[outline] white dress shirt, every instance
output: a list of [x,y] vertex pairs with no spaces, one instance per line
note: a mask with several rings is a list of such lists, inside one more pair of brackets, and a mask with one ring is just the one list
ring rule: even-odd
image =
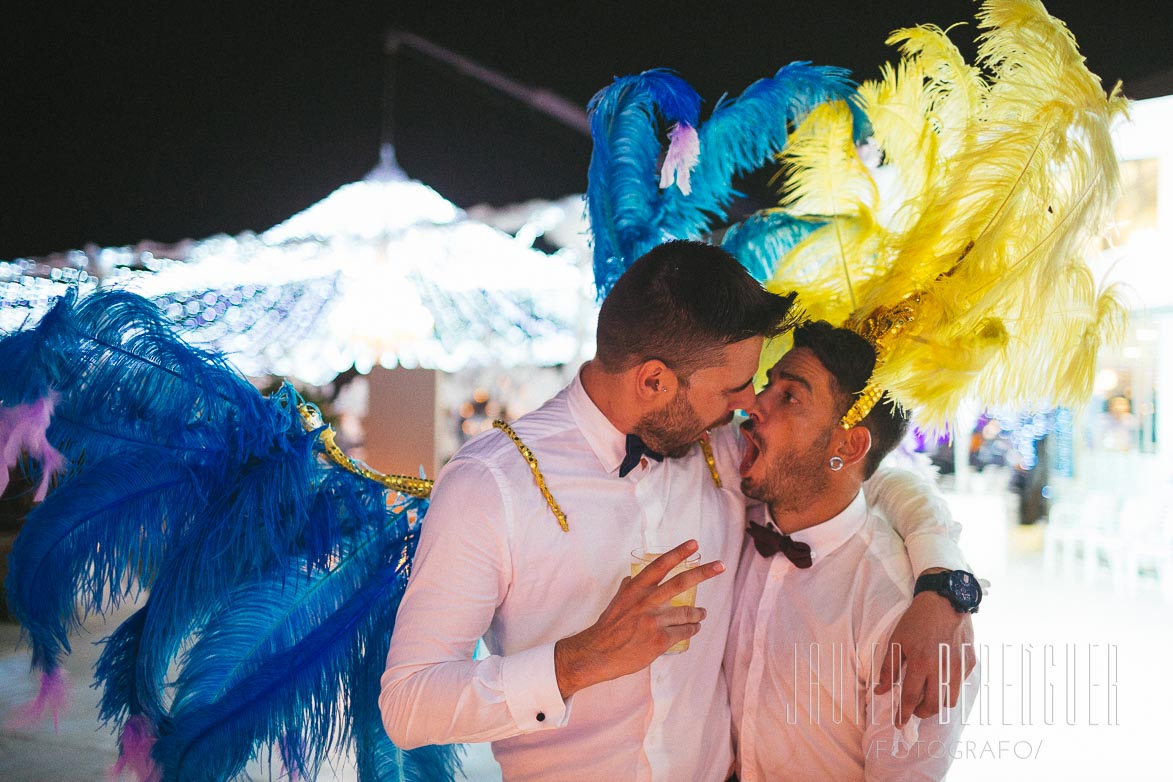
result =
[[[740,447],[734,426],[713,431],[711,439],[724,488],[716,488],[699,446],[681,458],[647,461],[623,478],[617,477],[626,439],[597,408],[578,380],[512,427],[534,453],[549,488],[568,519],[569,532],[563,532],[536,485],[531,469],[506,434],[493,429],[469,442],[439,474],[423,528],[411,578],[399,611],[379,697],[384,723],[393,741],[403,749],[433,743],[490,741],[506,780],[725,780],[732,763],[728,696],[721,668],[733,603],[733,586],[744,530],[744,499],[737,486]],[[698,539],[702,561],[723,560],[728,571],[698,586],[696,602],[708,615],[685,653],[658,658],[647,670],[586,688],[563,703],[554,674],[553,644],[594,624],[630,570],[631,551],[644,544],[672,546],[691,538]],[[932,565],[958,553],[940,517],[911,520],[909,533]],[[473,662],[474,645],[483,637],[490,656]]]
[[[977,671],[966,682],[964,695],[957,707],[927,721],[914,718],[902,733],[893,726],[893,706],[900,690],[879,697],[872,694],[891,632],[911,601],[915,577],[902,541],[889,524],[870,513],[862,490],[847,508],[832,519],[794,534],[790,538],[811,546],[812,566],[801,570],[781,554],[768,558],[761,556],[747,537],[737,578],[737,596],[726,656],[739,778],[744,782],[759,780],[913,781],[943,778],[964,717],[976,694]],[[750,508],[750,520],[774,528],[765,507]]]

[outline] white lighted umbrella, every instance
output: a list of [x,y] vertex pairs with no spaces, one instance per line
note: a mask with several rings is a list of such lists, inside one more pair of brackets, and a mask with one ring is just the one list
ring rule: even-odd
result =
[[[426,185],[406,178],[387,147],[380,164],[362,181],[345,185],[320,202],[263,233],[215,237],[188,245],[179,259],[127,249],[99,252],[100,271],[73,270],[69,274],[132,290],[155,300],[193,343],[222,350],[247,374],[289,376],[320,385],[353,365],[363,372],[375,365],[421,367],[452,371],[471,365],[551,365],[581,359],[580,318],[593,316],[589,278],[574,252],[544,253],[530,247],[525,237],[516,238],[474,220]],[[39,301],[24,308],[27,315],[44,309],[65,283],[28,264],[7,274],[18,282],[0,289],[5,298],[37,288]]]

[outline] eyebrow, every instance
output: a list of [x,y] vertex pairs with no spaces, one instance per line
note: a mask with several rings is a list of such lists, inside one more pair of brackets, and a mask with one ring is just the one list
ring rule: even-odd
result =
[[751,385],[753,381],[753,376],[752,376],[741,384],[733,388],[727,389],[726,393],[736,393],[741,391],[745,389]]
[[809,393],[813,393],[813,388],[808,380],[798,375],[782,370],[778,370],[770,373],[774,375],[774,379],[785,379],[802,385]]

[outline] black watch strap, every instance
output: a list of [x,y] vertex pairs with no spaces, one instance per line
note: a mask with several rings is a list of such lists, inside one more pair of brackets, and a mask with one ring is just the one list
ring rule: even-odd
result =
[[928,591],[942,595],[948,599],[955,610],[960,613],[976,613],[982,597],[982,591],[977,579],[972,573],[958,570],[944,571],[922,575],[916,581],[913,595]]
[[941,571],[922,575],[915,581],[914,595],[927,591],[938,593],[947,592],[949,587],[949,576],[952,571]]

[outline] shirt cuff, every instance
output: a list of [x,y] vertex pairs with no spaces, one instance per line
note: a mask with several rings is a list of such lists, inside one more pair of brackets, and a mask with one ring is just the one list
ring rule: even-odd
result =
[[950,570],[970,570],[957,544],[945,532],[920,532],[909,536],[905,541],[907,551],[915,578],[929,568],[944,568]]
[[502,684],[510,713],[519,729],[526,732],[562,727],[568,722],[570,710],[570,701],[563,701],[557,682],[554,664],[554,644],[550,643],[507,656],[502,659]]

